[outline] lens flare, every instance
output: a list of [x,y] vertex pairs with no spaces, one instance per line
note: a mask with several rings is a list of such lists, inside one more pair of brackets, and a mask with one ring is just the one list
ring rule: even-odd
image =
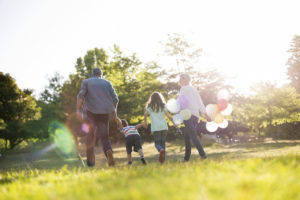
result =
[[87,123],[83,123],[81,127],[81,131],[85,133],[89,133],[90,128],[88,124]]
[[68,128],[67,128],[62,124],[60,122],[54,121],[50,123],[49,128],[50,139],[53,144],[55,144],[55,150],[60,157],[64,159],[74,158],[77,156],[76,152],[76,146],[72,135]]

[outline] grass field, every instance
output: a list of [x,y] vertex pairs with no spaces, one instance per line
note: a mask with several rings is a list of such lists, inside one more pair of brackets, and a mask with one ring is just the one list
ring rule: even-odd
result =
[[108,168],[100,147],[97,152],[96,167],[92,168],[83,168],[80,162],[76,159],[63,160],[53,151],[42,154],[38,153],[48,144],[42,143],[33,145],[24,149],[5,152],[0,159],[0,199],[91,199],[240,199],[244,200],[251,199],[300,199],[300,141],[267,141],[259,143],[237,144],[227,145],[215,144],[204,146],[209,158],[205,160],[200,160],[194,147],[190,162],[186,163],[181,162],[184,152],[184,147],[181,142],[167,143],[167,161],[162,165],[157,162],[158,155],[152,143],[143,145],[148,165],[143,167],[137,154],[133,153],[133,166],[126,167],[126,156],[125,147],[119,145],[114,148],[114,154],[117,163],[116,167]]

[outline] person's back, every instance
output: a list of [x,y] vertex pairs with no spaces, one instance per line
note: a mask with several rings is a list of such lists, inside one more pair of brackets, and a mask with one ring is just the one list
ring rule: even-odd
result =
[[94,76],[83,81],[82,83],[83,91],[80,91],[79,95],[78,96],[82,95],[86,95],[85,96],[84,108],[89,111],[96,114],[105,114],[113,112],[115,109],[115,105],[118,101],[118,99],[115,93],[111,83],[108,81],[99,77]]
[[165,111],[167,111],[167,107],[166,109],[165,105],[163,109],[154,110],[150,107],[149,107],[146,109],[148,112],[150,116],[151,124],[151,132],[161,131],[164,130],[168,130],[168,126],[165,117]]
[[109,138],[109,116],[116,117],[116,109],[119,101],[114,89],[112,85],[109,81],[102,79],[102,72],[100,68],[95,68],[92,72],[92,77],[88,79],[82,81],[81,87],[80,91],[77,96],[77,117],[83,116],[81,112],[83,110],[85,114],[86,120],[91,124],[89,133],[87,135],[86,145],[87,151],[87,166],[95,166],[95,159],[94,146],[97,140],[101,140],[103,151],[108,160],[108,164],[113,167],[114,161],[112,153],[112,149],[111,144]]
[[190,85],[184,85],[186,86],[182,86],[180,90],[180,95],[184,95],[187,98],[188,102],[187,107],[186,109],[190,110],[191,114],[197,117],[199,117],[199,110],[203,113],[205,113],[205,108],[200,96],[196,88]]
[[122,133],[124,134],[126,143],[126,148],[128,161],[127,165],[131,165],[132,163],[132,157],[131,155],[132,151],[132,147],[134,151],[139,153],[141,160],[144,165],[146,165],[146,161],[144,158],[143,150],[142,147],[141,138],[139,133],[137,129],[143,126],[143,124],[139,124],[135,126],[131,126],[127,124],[129,123],[124,119],[120,120],[119,118],[116,118],[116,122]]

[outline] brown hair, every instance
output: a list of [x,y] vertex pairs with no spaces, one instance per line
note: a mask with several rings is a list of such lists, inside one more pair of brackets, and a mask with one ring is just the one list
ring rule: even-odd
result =
[[128,126],[128,122],[124,119],[122,119],[121,122],[123,127],[127,127]]
[[165,102],[164,97],[158,92],[154,92],[150,97],[146,105],[146,109],[149,108],[150,108],[155,112],[163,111],[164,110]]

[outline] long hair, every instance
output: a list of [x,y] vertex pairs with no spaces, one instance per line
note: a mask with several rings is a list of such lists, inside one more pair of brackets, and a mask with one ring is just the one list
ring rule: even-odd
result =
[[165,102],[164,97],[158,92],[154,92],[150,97],[146,105],[146,109],[149,108],[150,108],[155,112],[163,111],[164,110]]

